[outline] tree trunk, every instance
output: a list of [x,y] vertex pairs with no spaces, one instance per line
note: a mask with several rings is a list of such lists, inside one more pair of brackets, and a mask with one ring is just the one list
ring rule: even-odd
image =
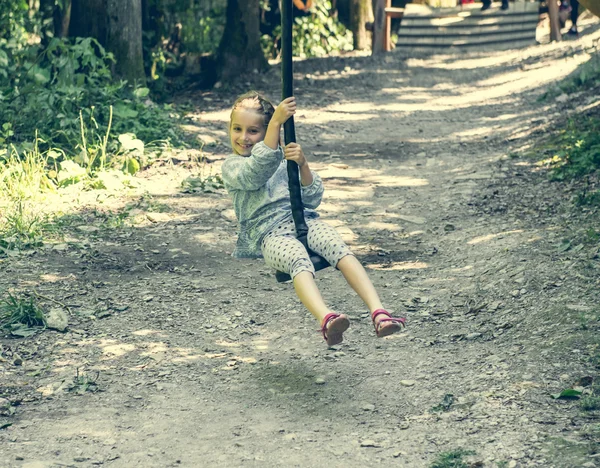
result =
[[114,54],[116,61],[113,71],[117,77],[127,79],[130,83],[139,82],[145,82],[142,51],[142,21],[141,0],[72,0],[69,35],[73,37],[93,37],[110,52]]
[[264,71],[268,65],[260,44],[260,17],[259,0],[228,0],[226,14],[226,23],[223,35],[217,53],[217,71],[219,79],[225,81],[230,81],[237,77],[255,71]]
[[108,32],[107,9],[106,0],[72,0],[71,9],[71,21],[69,27],[69,36],[74,37],[93,37],[99,41],[104,47],[107,42]]
[[69,33],[70,22],[71,14],[71,0],[67,0],[63,2],[63,8],[55,7],[54,12],[53,18],[55,34],[56,37],[67,37]]
[[350,6],[351,24],[351,30],[353,34],[354,45],[354,49],[359,50],[363,50],[369,48],[369,36],[365,27],[366,23],[373,20],[373,14],[371,0],[351,0]]
[[138,82],[145,83],[145,74],[143,64],[142,39],[142,19],[141,0],[107,0],[108,20],[108,32],[107,49],[113,53],[116,59],[115,70],[116,75],[127,80],[131,83]]

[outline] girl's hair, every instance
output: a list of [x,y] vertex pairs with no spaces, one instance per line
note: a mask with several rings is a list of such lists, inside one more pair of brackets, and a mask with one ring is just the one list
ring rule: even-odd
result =
[[250,91],[239,96],[234,103],[232,107],[232,111],[230,117],[230,125],[232,120],[234,111],[238,109],[246,109],[253,110],[264,117],[265,127],[267,127],[274,113],[274,106],[269,100],[257,91]]

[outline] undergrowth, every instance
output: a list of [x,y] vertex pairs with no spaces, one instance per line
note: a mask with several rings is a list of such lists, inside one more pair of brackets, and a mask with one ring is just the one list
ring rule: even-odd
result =
[[441,453],[437,456],[435,461],[431,464],[430,468],[467,468],[470,466],[462,459],[466,456],[473,455],[476,453],[474,451],[466,450],[460,448],[458,449]]
[[[550,136],[546,142],[537,146],[536,155],[544,155],[536,164],[549,168],[550,179],[558,181],[581,181],[579,190],[575,197],[575,204],[582,206],[600,206],[600,107],[596,105],[569,118],[564,127]],[[547,97],[557,90],[568,94],[583,93],[591,98],[597,96],[600,89],[600,52],[595,52],[590,59],[568,78],[559,83],[548,91],[543,97]]]
[[18,296],[8,293],[6,297],[0,300],[0,329],[15,336],[27,336],[35,333],[46,326],[46,321],[43,309],[35,302],[33,298],[28,298],[24,296]]

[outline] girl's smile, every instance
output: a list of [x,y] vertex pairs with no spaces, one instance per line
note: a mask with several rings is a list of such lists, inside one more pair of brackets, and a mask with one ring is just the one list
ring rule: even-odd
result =
[[264,139],[266,132],[264,116],[261,115],[254,110],[241,108],[233,111],[230,129],[231,145],[234,152],[239,155],[244,156],[250,156],[253,146]]

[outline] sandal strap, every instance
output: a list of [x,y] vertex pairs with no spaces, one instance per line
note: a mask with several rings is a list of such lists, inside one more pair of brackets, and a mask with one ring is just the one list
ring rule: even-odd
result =
[[[392,317],[390,313],[384,309],[376,309],[372,314],[372,319],[376,332],[379,333],[379,329],[382,323],[387,322],[397,323],[402,325],[402,327],[406,327],[406,318],[402,317]],[[376,324],[375,319],[380,315],[385,315],[387,318],[380,319]]]
[[333,320],[341,316],[337,313],[329,313],[323,318],[322,325],[320,330],[322,333],[325,340],[327,340],[327,326],[331,320]]
[[384,309],[376,309],[371,315],[373,322],[377,316],[381,315],[385,315],[390,318],[392,318],[391,314],[387,311]]

